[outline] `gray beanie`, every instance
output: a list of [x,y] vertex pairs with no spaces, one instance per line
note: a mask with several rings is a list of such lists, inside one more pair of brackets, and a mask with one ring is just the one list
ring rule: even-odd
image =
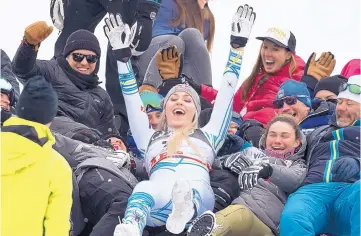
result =
[[201,111],[200,99],[199,96],[195,90],[190,86],[186,84],[179,84],[170,89],[163,101],[163,105],[162,103],[163,110],[165,110],[165,107],[168,100],[171,95],[177,92],[184,92],[189,94],[192,98],[195,104],[197,115],[199,115]]

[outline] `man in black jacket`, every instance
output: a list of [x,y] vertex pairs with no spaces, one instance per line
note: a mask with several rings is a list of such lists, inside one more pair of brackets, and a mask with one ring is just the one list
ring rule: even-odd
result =
[[[120,14],[124,22],[131,26],[137,24],[135,36],[132,45],[132,52],[133,56],[138,56],[147,50],[152,38],[152,26],[162,2],[161,0],[73,0],[52,0],[50,8],[51,17],[55,27],[61,31],[55,45],[55,51],[54,56],[59,57],[63,52],[68,37],[74,32],[80,29],[84,29],[94,33],[94,30],[107,13]],[[106,71],[106,89],[109,94],[114,106],[115,114],[119,123],[121,123],[120,132],[125,134],[129,128],[128,123],[124,100],[120,88],[118,77],[116,60],[112,50],[109,45],[107,50]],[[131,57],[130,50],[129,50],[124,57]]]
[[13,60],[13,71],[19,77],[20,82],[24,82],[29,78],[35,75],[43,75],[47,80],[51,82],[59,97],[59,106],[57,116],[66,116],[77,122],[81,123],[91,128],[97,129],[104,137],[115,137],[119,135],[118,131],[115,126],[113,107],[109,96],[106,91],[99,86],[100,82],[97,74],[99,67],[101,52],[100,46],[98,41],[94,34],[86,30],[79,30],[70,35],[68,39],[62,55],[55,60],[36,60],[38,50],[41,42],[47,38],[52,31],[52,26],[48,27],[46,23],[42,21],[31,24],[25,29],[24,38]]

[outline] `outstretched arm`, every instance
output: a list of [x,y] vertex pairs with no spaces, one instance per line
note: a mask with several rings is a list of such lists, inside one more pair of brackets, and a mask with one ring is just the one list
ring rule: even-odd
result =
[[137,85],[130,61],[124,57],[126,51],[130,51],[129,46],[133,39],[136,27],[136,23],[130,30],[128,25],[123,23],[119,14],[115,16],[110,13],[110,17],[105,19],[104,31],[109,40],[117,59],[118,73],[121,88],[124,98],[130,126],[136,145],[143,155],[144,154],[151,136],[154,132],[151,128],[143,104],[139,95]]
[[231,43],[232,47],[230,51],[228,60],[219,92],[218,92],[215,103],[209,123],[202,129],[215,150],[218,151],[222,145],[230,123],[234,94],[237,84],[241,67],[245,47],[255,19],[255,14],[252,7],[250,7],[246,4],[245,6],[239,6],[237,13],[233,16]]

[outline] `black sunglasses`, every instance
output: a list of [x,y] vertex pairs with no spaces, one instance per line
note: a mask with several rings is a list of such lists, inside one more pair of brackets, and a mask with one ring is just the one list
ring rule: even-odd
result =
[[85,57],[87,62],[90,64],[95,63],[99,60],[99,56],[95,55],[86,55],[78,53],[72,53],[72,57],[75,62],[79,62],[83,61],[84,57]]
[[293,96],[289,96],[278,100],[273,101],[273,105],[278,109],[282,108],[284,106],[284,102],[285,103],[290,106],[296,104],[297,102],[297,98]]

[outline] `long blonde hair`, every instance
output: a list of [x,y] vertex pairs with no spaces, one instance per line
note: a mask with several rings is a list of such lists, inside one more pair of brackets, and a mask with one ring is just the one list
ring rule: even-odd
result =
[[[194,152],[204,161],[203,157],[200,152],[199,148],[190,140],[189,134],[195,131],[198,127],[198,120],[199,114],[196,112],[192,122],[191,124],[183,128],[177,129],[175,129],[173,133],[169,138],[167,142],[167,156],[172,156],[176,154],[179,150],[184,139],[188,145],[190,145]],[[162,113],[160,121],[157,127],[157,131],[168,131],[168,126],[165,109],[164,108]]]
[[[246,101],[247,96],[254,83],[257,76],[263,68],[263,64],[261,54],[261,50],[263,45],[262,43],[260,50],[259,49],[259,54],[256,62],[249,77],[243,82],[242,87],[243,85],[242,96],[242,101]],[[292,75],[296,69],[297,65],[295,57],[293,53],[292,53],[290,59],[286,61],[285,65],[290,64],[289,71],[289,77],[292,78]],[[259,82],[259,86],[263,86],[264,81],[265,83],[269,76],[266,72],[261,78]]]
[[208,4],[205,5],[204,9],[200,8],[197,0],[175,0],[179,10],[179,14],[175,20],[171,24],[171,26],[178,26],[184,24],[188,28],[195,28],[200,31],[203,36],[204,34],[204,23],[207,19],[209,22],[209,35],[207,39],[207,47],[208,51],[211,51],[213,45],[215,30],[215,21],[214,16],[212,12],[208,6]]

